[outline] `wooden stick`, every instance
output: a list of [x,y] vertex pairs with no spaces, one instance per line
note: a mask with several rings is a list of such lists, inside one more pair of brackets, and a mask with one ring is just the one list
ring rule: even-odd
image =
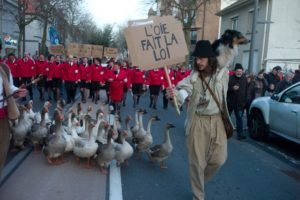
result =
[[[170,88],[172,88],[172,84],[169,76],[167,67],[165,65],[164,69],[167,79],[168,83]],[[180,115],[180,111],[178,105],[176,97],[174,95],[173,99],[176,110],[178,115]]]
[[[36,83],[41,80],[42,76],[42,75],[39,76],[28,84],[23,87],[26,88],[30,86],[35,84]],[[2,99],[1,98],[0,102],[2,102],[8,99],[9,98],[13,97],[17,92],[13,92],[15,93],[10,93],[12,94],[8,95]]]

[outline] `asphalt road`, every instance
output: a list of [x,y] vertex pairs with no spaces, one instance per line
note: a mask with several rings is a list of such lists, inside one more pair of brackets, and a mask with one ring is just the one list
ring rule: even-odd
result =
[[[243,141],[239,141],[234,137],[229,140],[228,147],[228,160],[218,173],[206,184],[206,199],[211,200],[296,200],[300,199],[300,146],[277,137],[271,135],[270,140],[266,143],[255,141],[249,138]],[[163,127],[166,122],[170,122],[177,126],[171,130],[171,138],[174,149],[167,162],[168,169],[162,171],[158,165],[152,165],[145,154],[140,159],[132,158],[128,167],[122,167],[121,171],[122,177],[123,199],[128,200],[155,200],[153,199],[179,200],[192,199],[188,171],[188,162],[183,125],[186,116],[184,111],[179,118],[172,106],[166,110],[162,109],[162,96],[160,95],[159,99],[158,110],[148,109],[149,97],[146,95],[142,98],[140,107],[146,108],[148,112],[144,119],[145,126],[150,116],[157,114],[162,120],[154,123],[152,127],[152,132],[154,140],[154,144],[161,143],[163,139]],[[127,107],[122,109],[122,115],[130,114],[134,117],[134,110],[132,107],[131,99],[128,99]]]

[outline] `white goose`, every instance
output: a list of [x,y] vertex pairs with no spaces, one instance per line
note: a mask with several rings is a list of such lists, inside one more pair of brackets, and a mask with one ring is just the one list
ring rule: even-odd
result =
[[102,146],[102,148],[97,157],[97,164],[98,164],[100,168],[100,172],[103,174],[107,174],[107,168],[110,164],[111,162],[115,157],[115,150],[113,145],[111,141],[112,138],[114,134],[115,134],[113,129],[111,128],[108,130],[107,143]]
[[19,106],[20,116],[18,120],[18,123],[11,126],[11,130],[13,138],[14,143],[14,147],[21,148],[21,149],[25,148],[24,143],[24,141],[27,135],[31,130],[31,127],[32,123],[29,117],[29,114],[26,107],[22,105]]
[[167,123],[165,127],[164,136],[164,142],[161,144],[156,145],[150,148],[147,153],[151,161],[160,163],[160,167],[163,169],[167,168],[164,162],[169,156],[171,153],[173,149],[173,147],[170,139],[169,130],[170,129],[175,127],[173,124],[169,123]]
[[[44,107],[41,112],[41,120],[38,126],[34,126],[32,128],[32,132],[30,136],[30,138],[35,148],[35,152],[38,152],[38,146],[43,144],[44,140],[47,136],[48,132],[48,129],[46,123],[46,113],[48,113],[48,108],[46,107]],[[33,130],[34,128],[35,127],[35,130]]]
[[90,115],[87,115],[86,120],[88,123],[87,128],[88,126],[88,130],[89,138],[85,140],[79,140],[75,142],[75,146],[74,147],[73,152],[77,157],[78,158],[87,158],[86,168],[90,168],[90,159],[96,152],[98,148],[98,144],[96,143],[94,138],[92,136],[92,132],[95,125],[92,121],[92,119]]
[[137,138],[135,141],[134,139],[135,145],[136,143],[135,147],[138,153],[139,152],[143,152],[148,150],[153,143],[153,139],[151,131],[152,122],[154,121],[158,121],[161,120],[157,117],[159,116],[152,116],[149,120],[148,122],[146,134],[141,138]]
[[128,135],[126,131],[125,131],[121,133],[120,131],[119,135],[120,133],[120,143],[116,143],[115,146],[115,158],[117,162],[117,165],[120,166],[124,161],[128,166],[128,159],[132,156],[134,151],[132,147],[125,139]]

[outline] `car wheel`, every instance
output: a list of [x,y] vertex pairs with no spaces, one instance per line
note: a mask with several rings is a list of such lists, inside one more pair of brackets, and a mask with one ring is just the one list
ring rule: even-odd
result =
[[253,139],[265,141],[268,137],[268,133],[267,126],[264,119],[262,115],[259,111],[257,111],[252,114],[251,113],[249,132],[250,135]]

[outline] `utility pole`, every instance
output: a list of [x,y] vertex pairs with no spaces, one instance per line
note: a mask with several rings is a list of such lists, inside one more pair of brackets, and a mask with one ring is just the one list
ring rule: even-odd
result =
[[248,67],[249,73],[253,73],[254,69],[254,56],[255,48],[256,34],[256,30],[257,20],[258,14],[259,0],[254,0],[254,7],[253,16],[252,29],[251,40],[250,47],[249,62]]

